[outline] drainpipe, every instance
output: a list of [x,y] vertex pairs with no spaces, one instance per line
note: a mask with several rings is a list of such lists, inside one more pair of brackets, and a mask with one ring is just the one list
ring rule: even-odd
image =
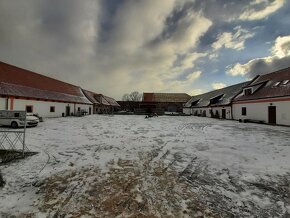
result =
[[9,106],[9,97],[6,98],[5,110],[8,110]]
[[230,103],[231,109],[230,114],[231,112],[231,119],[234,120],[233,115],[233,105],[234,104]]
[[14,97],[10,97],[10,110],[13,111],[14,109]]

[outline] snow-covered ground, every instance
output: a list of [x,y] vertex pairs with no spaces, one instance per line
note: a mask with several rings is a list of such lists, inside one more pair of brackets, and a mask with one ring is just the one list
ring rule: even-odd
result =
[[38,217],[68,216],[78,217],[82,215],[89,217],[189,217],[197,216],[216,217],[285,217],[290,214],[290,128],[284,127],[239,123],[235,121],[228,121],[197,117],[176,117],[164,116],[147,119],[142,116],[113,116],[94,115],[86,117],[49,119],[35,128],[28,128],[27,133],[27,145],[30,150],[39,152],[39,154],[5,165],[0,166],[6,184],[0,191],[0,217],[12,215]]

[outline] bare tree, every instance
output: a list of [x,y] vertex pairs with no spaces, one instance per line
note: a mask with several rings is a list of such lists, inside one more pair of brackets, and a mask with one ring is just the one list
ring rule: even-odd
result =
[[122,98],[122,101],[129,101],[129,94],[124,94]]
[[134,91],[129,94],[124,94],[122,98],[123,101],[141,101],[142,97],[142,94],[136,91]]

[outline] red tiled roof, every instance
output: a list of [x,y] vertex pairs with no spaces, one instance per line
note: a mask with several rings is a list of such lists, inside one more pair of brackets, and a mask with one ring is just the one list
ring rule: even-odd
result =
[[192,97],[185,93],[143,93],[143,101],[146,102],[176,102],[185,103]]
[[42,75],[8,64],[1,62],[0,63],[0,82],[8,83],[18,85],[29,87],[37,89],[50,91],[62,93],[70,95],[80,96],[79,87],[70,84]]
[[100,104],[110,106],[110,103],[106,100],[102,94],[96,94],[95,97],[98,101]]
[[107,96],[103,96],[108,103],[112,106],[116,107],[120,107],[120,106],[115,99]]
[[[253,94],[249,95],[243,95],[243,93],[236,97],[234,101],[252,100],[255,99],[272,98],[279,97],[290,96],[290,68],[286,68],[275,72],[259,76],[245,88],[252,87],[258,87],[258,88]],[[274,84],[279,82],[286,81],[284,80],[289,80],[289,82],[285,85],[281,85],[281,84],[275,87],[274,88]]]
[[80,87],[79,90],[79,95],[71,95],[63,93],[44,90],[19,85],[11,84],[0,82],[0,95],[9,96],[22,97],[27,98],[31,98],[43,100],[50,100],[64,102],[76,103],[87,104],[92,104],[84,95],[83,96]]
[[93,92],[87,90],[83,90],[84,93],[87,98],[94,104],[101,104],[99,102],[96,98],[96,96],[97,94]]
[[109,105],[117,107],[121,107],[120,106],[116,101],[115,99],[107,96],[101,95],[103,94],[98,94],[87,90],[83,90],[83,91],[86,96],[92,103],[97,104]]

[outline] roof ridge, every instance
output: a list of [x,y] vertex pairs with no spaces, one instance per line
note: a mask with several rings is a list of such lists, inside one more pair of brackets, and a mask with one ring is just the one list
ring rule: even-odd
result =
[[35,72],[29,69],[27,69],[13,65],[12,64],[1,61],[0,60],[0,64],[4,64],[9,66],[15,68],[25,71],[26,71],[35,75],[36,75],[48,78],[49,79],[53,80],[69,85],[76,87],[80,87],[80,86],[69,83],[62,81],[59,79],[54,78],[46,75],[44,75],[40,73]]
[[45,91],[55,93],[59,93],[64,95],[78,97],[83,98],[81,97],[85,97],[87,96],[74,95],[62,92],[55,91],[43,89],[35,88],[36,87],[31,87],[23,85],[11,83],[4,82],[0,82],[1,85],[1,83],[3,84],[15,86],[23,87],[36,90]]

